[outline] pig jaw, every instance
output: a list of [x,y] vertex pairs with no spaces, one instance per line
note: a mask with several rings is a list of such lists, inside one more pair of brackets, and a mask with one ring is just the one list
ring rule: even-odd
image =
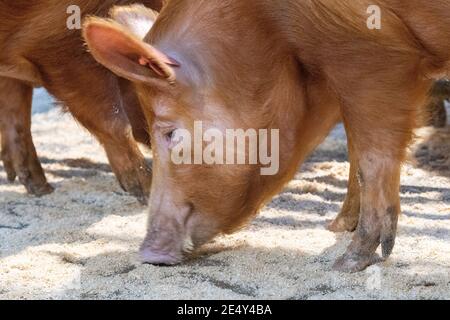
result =
[[140,257],[142,262],[147,264],[172,266],[180,263],[198,247],[212,239],[219,233],[214,226],[214,223],[203,218],[200,214],[192,212],[187,207],[177,216],[159,215],[151,218],[148,232],[140,250]]

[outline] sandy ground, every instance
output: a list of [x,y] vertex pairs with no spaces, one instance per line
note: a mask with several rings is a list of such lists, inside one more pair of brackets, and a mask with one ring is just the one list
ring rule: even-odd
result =
[[49,180],[57,189],[55,193],[43,198],[29,197],[20,184],[7,184],[4,172],[0,167],[0,298],[93,299],[339,299],[357,298],[382,299],[450,298],[450,128],[437,131],[427,129],[419,131],[421,137],[413,151],[414,160],[404,167],[401,193],[404,213],[401,218],[397,244],[389,261],[357,274],[342,274],[330,270],[334,259],[344,251],[351,238],[351,234],[335,235],[325,230],[325,226],[337,214],[345,194],[347,170],[345,135],[339,127],[302,168],[283,193],[274,200],[248,228],[234,235],[220,238],[200,250],[196,257],[177,267],[158,267],[139,264],[136,251],[145,234],[146,208],[120,190],[109,168],[102,150],[94,140],[68,116],[54,109],[46,112],[48,101],[45,97],[32,121],[35,142]]

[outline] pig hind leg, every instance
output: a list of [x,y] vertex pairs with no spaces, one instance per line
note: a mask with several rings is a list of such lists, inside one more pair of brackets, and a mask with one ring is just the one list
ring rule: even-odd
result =
[[26,187],[28,193],[39,196],[51,193],[54,189],[48,184],[36,152],[31,135],[31,109],[33,88],[27,84],[18,80],[6,78],[0,78],[0,124],[1,146],[1,156],[8,179],[11,183],[18,177],[19,181]]

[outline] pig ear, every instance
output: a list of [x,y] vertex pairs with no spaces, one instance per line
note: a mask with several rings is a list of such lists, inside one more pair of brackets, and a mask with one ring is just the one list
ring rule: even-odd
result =
[[83,36],[92,54],[97,61],[118,75],[134,82],[154,83],[154,79],[165,79],[170,83],[174,83],[176,78],[174,69],[171,67],[178,66],[177,62],[155,48],[141,40],[122,25],[112,20],[92,17],[86,19],[83,28]]
[[141,39],[143,40],[152,27],[159,13],[142,5],[138,4],[127,6],[115,6],[110,10],[110,14],[111,18],[120,24],[124,26],[131,32]]

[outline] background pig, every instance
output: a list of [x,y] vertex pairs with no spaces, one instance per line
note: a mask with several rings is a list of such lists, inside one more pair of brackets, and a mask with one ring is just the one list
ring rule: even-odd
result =
[[[30,194],[42,195],[52,192],[53,188],[48,184],[37,156],[30,132],[32,92],[34,86],[43,86],[60,102],[67,108],[75,118],[95,136],[104,147],[113,170],[123,188],[143,200],[148,196],[151,180],[151,171],[138,148],[137,141],[148,144],[149,140],[145,120],[136,97],[128,81],[117,77],[97,63],[84,47],[80,30],[69,30],[66,25],[68,16],[67,9],[70,5],[78,5],[83,15],[92,14],[106,16],[113,5],[127,5],[137,2],[132,0],[90,0],[61,1],[41,0],[35,1],[18,0],[0,2],[0,113],[1,157],[9,180],[14,181],[17,176]],[[161,10],[162,1],[158,0],[139,1],[156,10]],[[133,7],[135,19],[148,13],[143,7]],[[115,10],[116,18],[120,21],[121,11]],[[151,27],[141,24],[140,29]]]
[[[381,245],[384,259],[390,255],[394,247],[400,204],[400,168],[417,123],[418,115],[432,86],[432,78],[446,75],[450,67],[450,41],[445,41],[450,37],[449,2],[417,0],[377,0],[383,14],[383,28],[371,31],[367,27],[367,10],[372,1],[314,1],[292,0],[282,2],[262,0],[251,1],[231,0],[170,0],[147,36],[143,39],[132,34],[120,24],[96,18],[87,19],[84,29],[84,36],[95,58],[119,75],[135,82],[149,124],[155,155],[149,230],[141,251],[144,261],[151,263],[174,264],[180,262],[186,254],[218,234],[233,232],[257,213],[260,207],[292,178],[298,166],[326,135],[341,117],[344,121],[348,138],[351,165],[348,192],[342,211],[330,228],[335,231],[356,230],[352,241],[344,255],[336,261],[335,269],[345,271],[358,271],[377,261],[375,251]],[[280,128],[280,170],[276,176],[261,176],[259,165],[175,165],[170,159],[171,149],[178,130],[193,131],[193,122],[200,119],[205,127],[220,128]]]

